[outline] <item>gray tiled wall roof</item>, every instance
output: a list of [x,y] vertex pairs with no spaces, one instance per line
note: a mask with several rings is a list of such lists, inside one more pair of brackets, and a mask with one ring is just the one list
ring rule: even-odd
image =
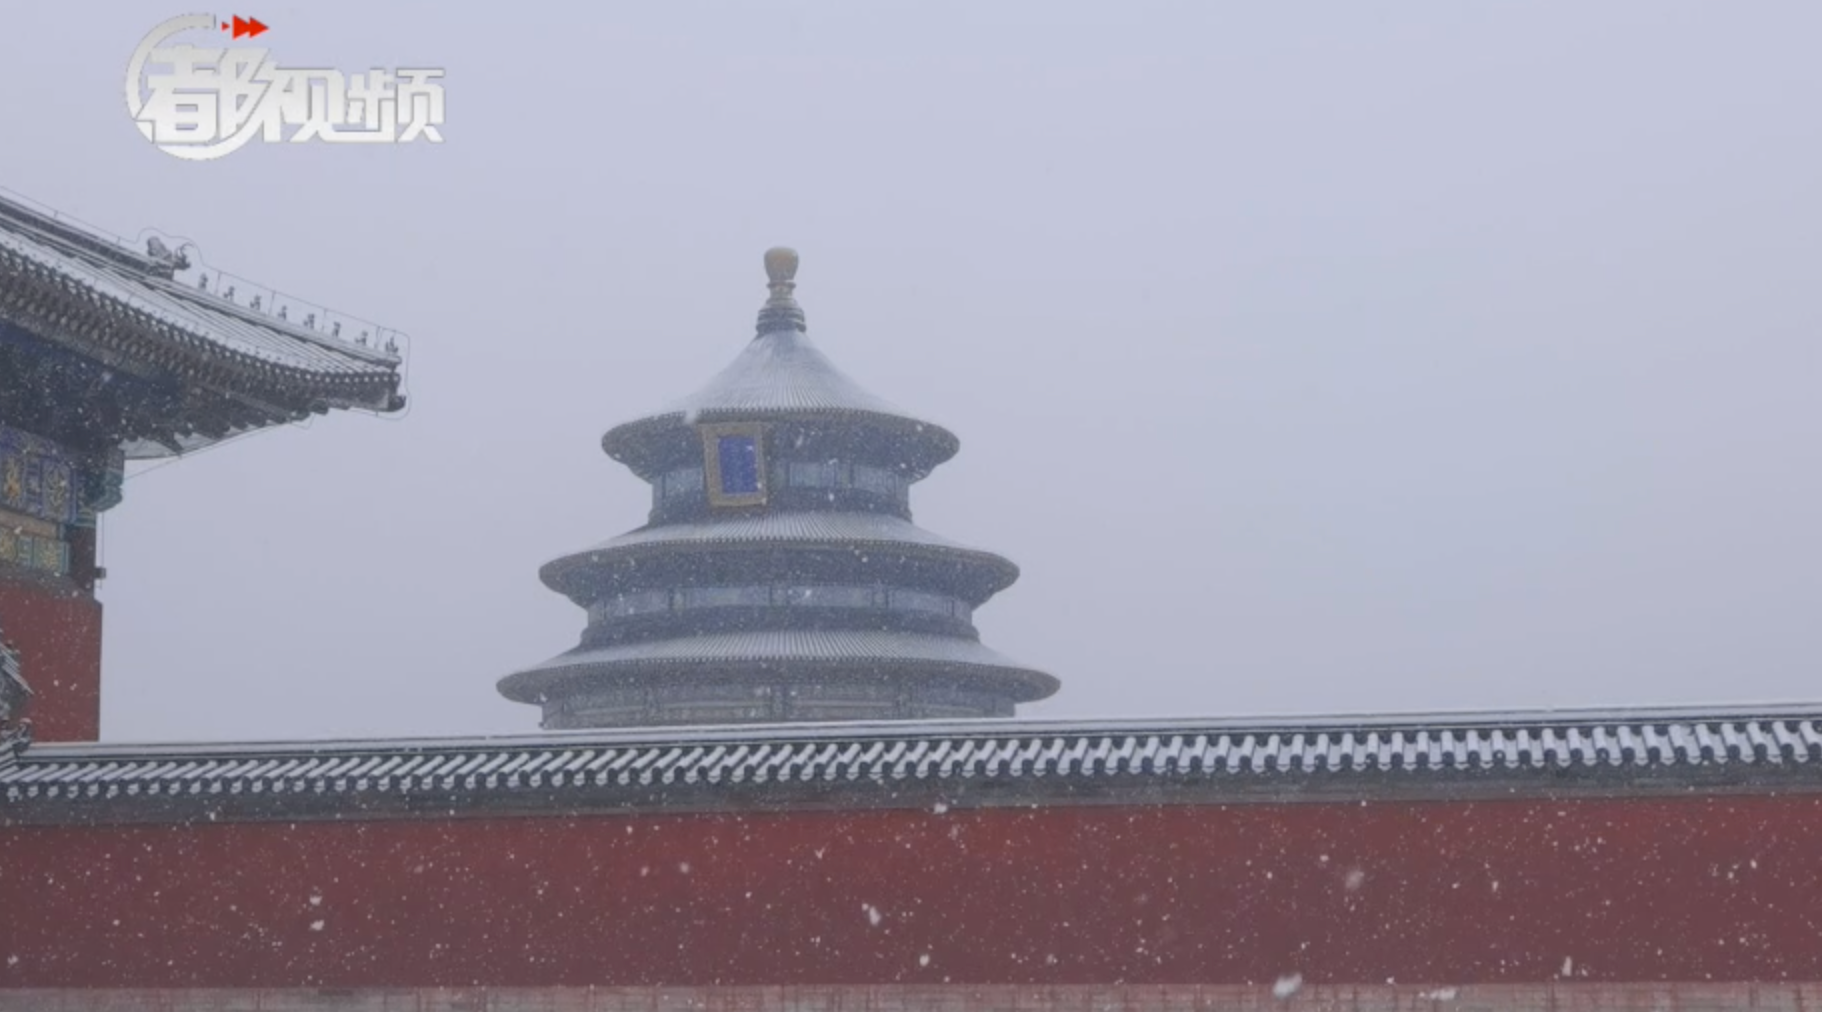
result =
[[1252,721],[984,721],[679,729],[644,732],[583,732],[525,737],[240,745],[34,746],[0,763],[0,822],[122,817],[193,818],[220,812],[272,817],[320,817],[374,810],[453,812],[458,808],[574,811],[652,806],[737,810],[774,803],[863,807],[925,803],[931,799],[1032,802],[1287,799],[1481,793],[1502,796],[1596,789],[1604,792],[1822,788],[1822,708],[1746,710],[1605,711]]

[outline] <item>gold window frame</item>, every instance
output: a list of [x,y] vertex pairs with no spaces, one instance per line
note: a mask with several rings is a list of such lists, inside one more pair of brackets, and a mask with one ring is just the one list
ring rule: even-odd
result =
[[[698,429],[702,441],[706,490],[710,505],[714,507],[737,507],[763,505],[767,502],[768,457],[765,444],[765,425],[758,422],[699,424]],[[730,436],[746,437],[752,440],[756,450],[757,492],[730,495],[723,492],[720,464],[719,439]]]

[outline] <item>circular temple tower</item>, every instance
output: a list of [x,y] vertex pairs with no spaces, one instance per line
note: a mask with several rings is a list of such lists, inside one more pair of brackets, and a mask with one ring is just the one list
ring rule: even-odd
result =
[[542,567],[542,581],[587,610],[588,623],[578,647],[498,683],[505,697],[542,706],[547,729],[647,725],[1011,716],[1016,704],[1051,696],[1059,682],[982,646],[972,621],[974,610],[1017,579],[1017,567],[1001,556],[955,544],[912,524],[908,488],[957,452],[959,440],[943,427],[919,420],[860,388],[808,340],[803,312],[792,295],[798,260],[793,250],[773,249],[764,256],[772,294],[758,315],[757,335],[739,357],[696,394],[668,410],[614,427],[601,440],[607,454],[653,486],[653,508],[646,526]]

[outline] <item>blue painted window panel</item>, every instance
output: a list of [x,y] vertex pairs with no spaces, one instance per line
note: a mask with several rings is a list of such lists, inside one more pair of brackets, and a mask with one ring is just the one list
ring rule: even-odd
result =
[[663,477],[663,494],[665,498],[701,493],[703,486],[703,470],[699,466],[673,471]]
[[770,602],[769,588],[765,586],[752,587],[709,587],[689,588],[683,591],[683,606],[687,608],[735,606],[768,606]]
[[828,465],[820,462],[812,463],[792,462],[789,466],[789,482],[793,487],[806,488],[823,488],[832,487],[835,483],[831,474],[832,468]]
[[855,487],[866,491],[884,495],[895,495],[900,491],[902,484],[896,474],[888,470],[862,465],[855,465],[853,469],[853,483]]
[[[589,608],[592,621],[601,621],[680,609],[732,607],[756,607],[875,608],[926,612],[971,620],[972,608],[966,603],[949,596],[914,590],[845,585],[759,585],[690,587],[671,592],[659,590],[628,593],[602,599]],[[7,558],[11,548],[4,530],[0,530],[0,559]]]
[[803,589],[806,593],[802,600],[792,602],[821,607],[865,608],[875,607],[874,594],[870,587],[823,586]]
[[920,591],[902,590],[892,590],[891,595],[891,605],[894,609],[923,611],[941,614],[952,614],[951,599],[943,596]]
[[757,494],[760,490],[760,479],[757,441],[751,436],[731,435],[718,437],[717,443],[721,491],[723,495],[733,496]]
[[670,595],[668,591],[648,591],[617,596],[605,606],[605,613],[611,617],[618,617],[667,611],[670,607]]

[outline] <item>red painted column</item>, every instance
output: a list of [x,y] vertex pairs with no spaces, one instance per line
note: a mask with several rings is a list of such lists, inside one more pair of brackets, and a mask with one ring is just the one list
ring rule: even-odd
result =
[[18,651],[22,674],[35,693],[26,716],[31,720],[36,741],[91,741],[99,739],[102,607],[99,601],[69,581],[28,576],[0,578],[0,628]]

